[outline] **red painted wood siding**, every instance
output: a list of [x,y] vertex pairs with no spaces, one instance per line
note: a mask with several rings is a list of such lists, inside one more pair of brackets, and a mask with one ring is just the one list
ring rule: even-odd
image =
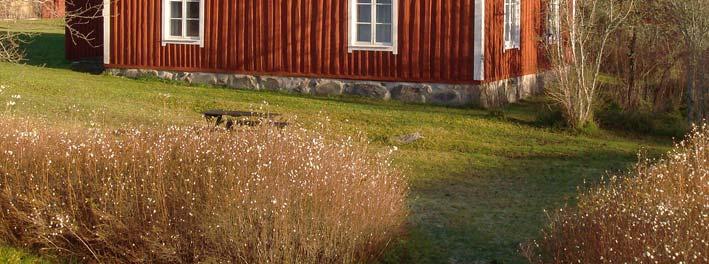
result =
[[70,36],[71,33],[67,26],[65,33],[65,53],[67,60],[76,61],[86,59],[99,58],[103,56],[103,18],[99,17],[93,18],[96,12],[95,8],[91,9],[86,7],[96,7],[102,4],[102,0],[73,0],[66,3],[66,12],[80,15],[82,11],[86,14],[76,16],[70,20],[67,18],[67,24],[75,30],[82,32],[82,34],[89,36],[89,40],[74,37]]
[[399,55],[388,52],[356,51],[349,54],[347,49],[348,21],[348,0],[205,0],[205,46],[177,45],[161,46],[161,0],[123,0],[113,2],[112,9],[110,67],[147,68],[192,71],[228,72],[296,76],[313,76],[390,81],[414,81],[460,83],[473,83],[473,0],[403,0],[399,2]]
[[[123,0],[112,2],[111,41],[109,67],[144,68],[190,71],[203,71],[292,76],[304,76],[370,80],[460,83],[476,83],[473,79],[473,0],[400,0],[399,13],[399,55],[388,52],[356,51],[352,53],[347,52],[348,10],[347,0],[205,0],[205,48],[185,44],[161,46],[161,0]],[[522,32],[520,49],[503,51],[504,0],[486,0],[485,82],[534,73],[547,66],[539,37],[544,33],[544,19],[542,15],[542,0],[522,0]],[[72,59],[101,56],[103,51],[100,45],[73,44],[67,37],[67,58]],[[98,41],[102,38],[102,20],[98,19],[86,25],[80,25],[84,31],[95,32]],[[78,3],[102,0],[73,0]]]
[[542,69],[546,67],[546,59],[542,44],[541,39],[545,32],[545,19],[542,8],[543,0],[521,0],[521,24],[520,49],[504,50],[504,0],[488,0],[486,3],[486,22],[487,20],[486,33],[485,62],[486,68],[485,77],[486,81],[500,80],[518,76],[537,73]]

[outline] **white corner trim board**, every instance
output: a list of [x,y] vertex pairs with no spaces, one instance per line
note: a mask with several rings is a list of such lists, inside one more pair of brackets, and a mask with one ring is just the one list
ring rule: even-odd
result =
[[104,64],[110,64],[110,48],[111,44],[110,42],[111,38],[110,25],[111,9],[111,5],[110,0],[103,0],[103,7],[102,11],[103,21],[103,60]]
[[479,81],[483,81],[485,74],[484,64],[485,56],[485,0],[475,0],[474,11],[474,33],[473,31],[474,39],[474,80]]

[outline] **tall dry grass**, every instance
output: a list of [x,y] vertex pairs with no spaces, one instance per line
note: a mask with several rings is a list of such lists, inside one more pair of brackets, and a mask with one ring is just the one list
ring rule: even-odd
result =
[[365,262],[379,255],[390,239],[397,234],[407,214],[405,197],[409,189],[402,174],[390,164],[387,153],[375,154],[362,140],[336,137],[296,127],[281,130],[268,127],[244,128],[229,132],[200,127],[142,128],[111,131],[100,129],[61,129],[17,119],[0,119],[0,240],[9,244],[93,262],[183,263],[201,262],[266,263],[342,263]]
[[644,160],[637,165],[632,174],[626,177],[614,177],[604,186],[580,195],[578,208],[565,208],[552,214],[549,226],[543,230],[543,238],[524,247],[523,252],[533,263],[709,263],[709,125],[695,128],[686,140],[676,145],[666,158],[658,161]]

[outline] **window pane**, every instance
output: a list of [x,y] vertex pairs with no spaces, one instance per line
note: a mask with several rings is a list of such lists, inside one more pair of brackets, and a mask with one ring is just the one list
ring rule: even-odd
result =
[[358,3],[370,3],[373,1],[371,0],[358,0]]
[[187,36],[190,37],[199,37],[199,27],[200,23],[199,20],[188,20],[187,23]]
[[182,36],[182,21],[179,19],[172,19],[170,22],[170,35],[173,36]]
[[200,14],[199,10],[200,6],[199,7],[199,2],[188,2],[187,5],[187,18],[192,18],[196,19],[200,18]]
[[170,3],[170,17],[173,18],[182,18],[182,2],[177,2],[173,1],[171,2]]
[[377,25],[377,31],[376,42],[379,43],[391,43],[392,41],[392,26],[387,24],[379,24],[381,25]]
[[372,10],[372,6],[370,5],[358,5],[357,8],[357,22],[371,22]]
[[380,4],[392,4],[392,0],[378,0],[377,3]]
[[360,42],[371,42],[372,32],[371,24],[358,24],[357,27],[357,41]]
[[392,23],[392,14],[393,14],[391,5],[377,5],[377,23],[385,23],[389,24]]

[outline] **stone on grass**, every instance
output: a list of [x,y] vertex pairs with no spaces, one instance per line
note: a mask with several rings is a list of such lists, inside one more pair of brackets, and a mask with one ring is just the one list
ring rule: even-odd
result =
[[396,142],[402,144],[410,144],[415,142],[424,138],[420,132],[416,132],[416,133],[404,135],[395,138],[395,140]]

